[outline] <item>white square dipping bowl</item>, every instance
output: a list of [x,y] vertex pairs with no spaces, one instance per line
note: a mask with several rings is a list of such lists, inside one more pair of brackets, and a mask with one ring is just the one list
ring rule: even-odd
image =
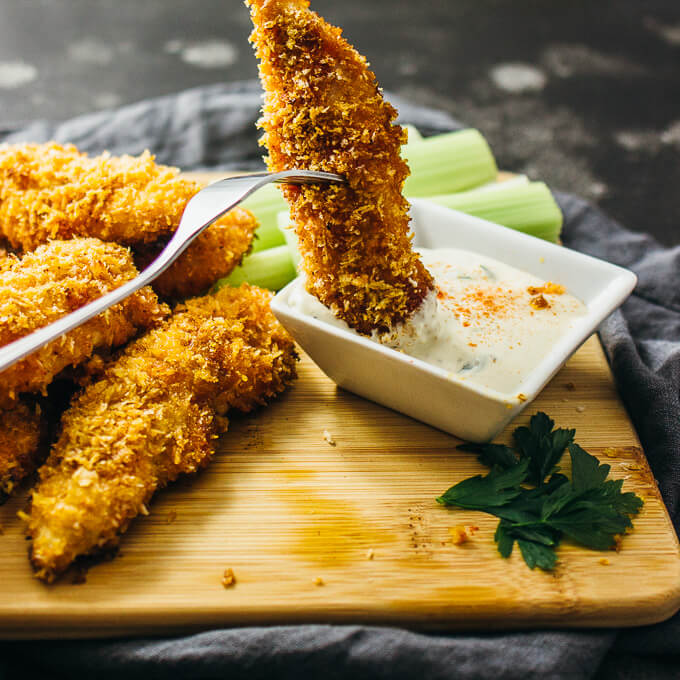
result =
[[302,278],[296,279],[278,293],[270,304],[274,314],[321,370],[340,387],[438,428],[465,440],[476,442],[488,442],[511,420],[525,408],[604,319],[623,302],[633,289],[638,279],[632,272],[600,260],[496,224],[433,204],[416,198],[412,203],[411,213],[415,247],[434,248],[461,248],[491,257],[546,280],[558,282],[585,304],[587,311],[531,370],[523,380],[518,390],[526,400],[457,379],[446,371],[356,334],[301,313],[288,304],[291,294],[303,284]]

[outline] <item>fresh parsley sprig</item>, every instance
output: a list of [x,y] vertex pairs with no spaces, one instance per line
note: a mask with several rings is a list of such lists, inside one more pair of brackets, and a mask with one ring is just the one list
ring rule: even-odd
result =
[[[457,448],[477,454],[481,462],[492,469],[486,476],[478,475],[464,480],[450,488],[435,500],[444,505],[482,511],[497,516],[500,521],[494,537],[501,556],[510,557],[516,542],[526,563],[530,568],[553,569],[556,563],[556,549],[564,536],[591,549],[606,550],[616,545],[616,537],[632,526],[631,517],[639,512],[644,502],[633,492],[622,493],[622,480],[609,480],[608,476],[611,468],[573,442],[575,431],[561,428],[554,429],[554,421],[541,411],[531,418],[529,427],[518,427],[513,434],[515,448],[497,444],[463,444]],[[560,473],[558,464],[567,448],[571,457],[572,469],[571,479]]]

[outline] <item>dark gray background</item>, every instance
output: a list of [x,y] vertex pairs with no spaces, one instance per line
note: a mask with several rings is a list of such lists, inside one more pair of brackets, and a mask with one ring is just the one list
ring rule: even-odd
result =
[[[313,0],[312,6],[331,21],[343,27],[345,34],[369,59],[383,87],[425,105],[440,107],[486,134],[502,167],[548,181],[551,186],[592,200],[632,229],[651,232],[665,244],[680,244],[680,1],[544,0]],[[0,0],[0,129],[37,118],[61,119],[203,84],[252,78],[257,65],[246,38],[251,28],[246,7],[238,0]]]

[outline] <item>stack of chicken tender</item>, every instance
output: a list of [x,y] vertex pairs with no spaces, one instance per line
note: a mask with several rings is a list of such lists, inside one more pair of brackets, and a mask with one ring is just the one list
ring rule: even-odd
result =
[[[236,208],[206,230],[170,269],[152,284],[0,374],[0,497],[11,494],[20,482],[38,470],[29,510],[23,516],[27,523],[31,561],[38,577],[51,583],[77,558],[113,548],[134,517],[143,513],[153,493],[184,473],[193,473],[210,462],[218,435],[227,427],[224,416],[231,407],[246,412],[280,394],[295,376],[296,356],[292,340],[269,311],[269,292],[246,285],[202,296],[217,279],[227,275],[249,250],[257,223],[248,211]],[[49,144],[0,145],[0,347],[20,338],[122,285],[156,257],[177,227],[186,203],[202,186],[180,177],[176,169],[158,165],[148,152],[138,157],[86,156],[72,146]],[[49,385],[67,380],[79,385],[56,430],[46,415],[58,411]]]

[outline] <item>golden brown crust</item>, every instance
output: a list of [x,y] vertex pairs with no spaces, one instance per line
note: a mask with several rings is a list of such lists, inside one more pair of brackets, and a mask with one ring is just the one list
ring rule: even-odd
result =
[[[163,297],[180,299],[204,293],[219,279],[228,275],[241,261],[243,257],[250,249],[257,224],[255,217],[247,209],[235,208],[226,214],[197,237],[187,250],[171,267],[152,283],[154,290]],[[167,238],[151,245],[135,248],[135,260],[140,270],[144,268],[158,256],[167,243]]]
[[102,379],[86,387],[62,418],[62,432],[40,474],[40,482],[33,495],[28,531],[32,539],[31,560],[39,577],[50,582],[79,555],[91,554],[118,544],[119,536],[138,513],[146,514],[146,505],[154,492],[183,473],[191,473],[206,465],[214,452],[214,440],[226,423],[220,416],[231,406],[248,410],[280,393],[295,375],[295,354],[293,342],[269,310],[270,293],[244,285],[240,289],[224,288],[214,295],[187,301],[163,325],[127,346],[120,358],[108,366]]
[[[11,257],[11,262],[4,267],[0,281],[0,347],[23,337],[123,284],[138,274],[129,251],[122,246],[93,239],[75,239],[68,241],[53,241],[20,258]],[[150,288],[146,287],[83,325],[47,345],[2,373],[0,383],[0,404],[8,405],[22,392],[43,392],[57,374],[67,367],[77,365],[90,357],[96,349],[106,349],[121,345],[134,335],[138,329],[156,325],[169,311],[165,305],[159,304],[156,296]]]
[[80,236],[90,236],[127,245],[153,242],[175,230],[187,201],[201,188],[198,184],[178,177],[178,169],[156,164],[152,155],[146,152],[137,157],[129,156],[113,157],[107,154],[91,158],[71,145],[62,146],[55,143],[37,144],[0,145],[0,235],[4,236],[13,248],[23,251],[31,250],[50,239],[68,239]]
[[44,431],[44,423],[41,418],[41,411],[38,405],[20,401],[15,404],[13,408],[6,410],[0,410],[0,503],[9,495],[20,481],[35,470],[40,462],[41,456],[40,444]]
[[[106,154],[93,158],[79,152],[74,145],[43,144],[0,145],[0,232],[17,250],[28,251],[54,238],[94,237],[135,247],[136,262],[143,268],[159,254],[178,225],[187,201],[202,188],[201,184],[178,177],[178,169],[156,164],[148,151],[138,157],[127,156],[115,157]],[[218,279],[229,274],[249,249],[257,224],[253,215],[245,209],[235,209],[206,230],[165,274],[154,282],[153,288],[164,297],[182,298],[203,293]],[[0,258],[5,252],[0,241]]]
[[366,61],[341,37],[340,31],[309,10],[306,0],[247,0],[255,29],[250,37],[260,61],[260,76],[266,93],[261,124],[265,132],[262,139],[269,152],[268,167],[276,171],[292,168],[329,171],[344,175],[349,185],[286,187],[282,191],[290,204],[306,272],[308,290],[360,333],[385,332],[410,317],[433,288],[432,278],[412,250],[408,232],[408,205],[400,192],[409,169],[400,156],[400,145],[406,140],[404,131],[392,124],[397,112],[384,101]]

